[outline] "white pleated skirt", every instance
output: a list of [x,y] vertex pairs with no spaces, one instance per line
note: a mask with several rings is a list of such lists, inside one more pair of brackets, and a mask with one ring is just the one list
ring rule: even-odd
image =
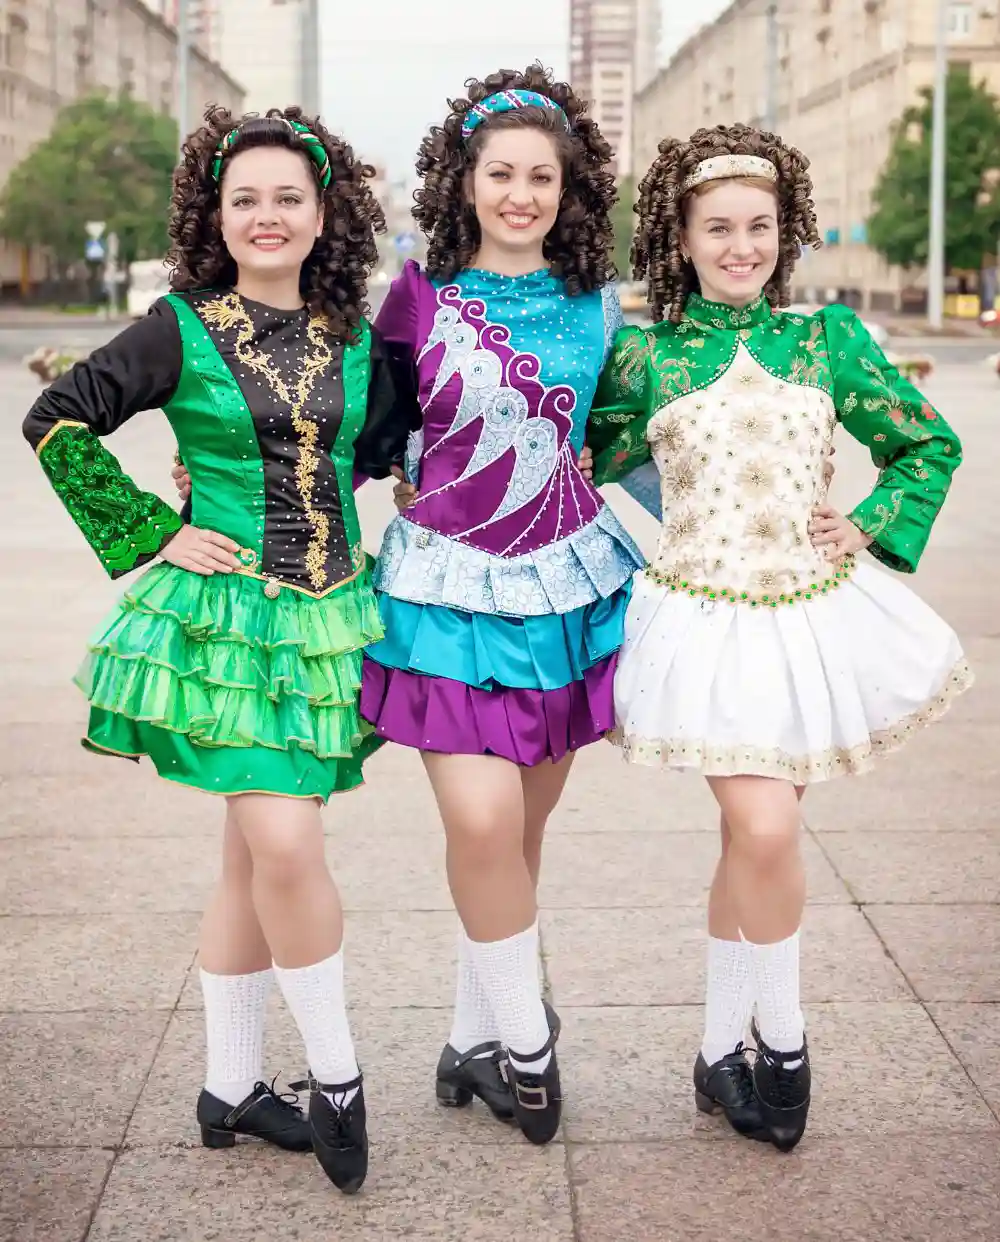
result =
[[875,756],[900,747],[914,732],[939,717],[974,680],[955,632],[899,580],[866,565],[857,565],[851,579],[829,594],[770,609],[695,597],[660,586],[640,572],[635,576],[615,681],[616,728],[611,737],[629,762],[700,772],[707,776],[761,775],[807,784],[870,769]]

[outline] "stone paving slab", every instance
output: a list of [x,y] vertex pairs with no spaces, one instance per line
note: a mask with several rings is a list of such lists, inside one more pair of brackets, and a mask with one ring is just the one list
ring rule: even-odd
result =
[[118,1157],[87,1242],[199,1242],[216,1238],[231,1242],[258,1242],[298,1237],[302,1239],[336,1238],[337,1242],[371,1242],[375,1239],[411,1238],[416,1242],[509,1242],[513,1238],[571,1242],[574,1236],[564,1150],[558,1145],[539,1152],[524,1145],[498,1147],[380,1143],[363,1193],[349,1199],[334,1193],[316,1164],[256,1147],[240,1146],[229,1152],[144,1148],[124,1152]]
[[5,1242],[78,1242],[87,1235],[87,1226],[100,1197],[115,1156],[113,1151],[23,1147],[0,1150],[0,1241]]
[[1000,1062],[1000,1003],[934,1003],[928,1006],[929,1013],[967,1072],[1000,1121],[1000,1077],[997,1073],[997,1066]]
[[874,830],[826,834],[821,842],[824,850],[855,898],[862,903],[930,903],[963,904],[990,903],[1000,894],[1000,843],[996,829],[950,833],[899,830],[890,832]]
[[7,917],[0,919],[0,1012],[27,1013],[53,1013],[86,1010],[107,1011],[170,1008],[175,1004],[194,954],[199,917],[191,914],[151,915],[120,914],[59,917]]
[[812,1140],[788,1157],[756,1144],[735,1151],[731,1144],[681,1140],[666,1144],[608,1144],[572,1148],[570,1158],[580,1242],[605,1242],[614,1237],[634,1242],[744,1242],[756,1233],[772,1242],[937,1242],[947,1239],[982,1242],[995,1238],[1000,1214],[1000,1134],[978,1135],[971,1143],[952,1133],[927,1134],[917,1125],[907,1135]]
[[58,1146],[114,1147],[122,1142],[129,1119],[157,1055],[169,1021],[169,1011],[148,1009],[137,1013],[120,1013],[97,1009],[82,1013],[0,1014],[0,1064],[8,1081],[18,1083],[17,1107],[0,1110],[0,1147]]
[[903,906],[871,906],[866,909],[866,914],[890,954],[912,985],[918,997],[925,1002],[952,1002],[1000,1001],[1000,903],[976,906],[915,905]]

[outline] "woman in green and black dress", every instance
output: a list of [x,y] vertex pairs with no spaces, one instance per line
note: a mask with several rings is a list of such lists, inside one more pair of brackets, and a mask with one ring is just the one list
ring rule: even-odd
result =
[[[112,578],[152,562],[94,637],[77,681],[91,704],[85,746],[101,754],[151,759],[162,778],[227,798],[222,874],[203,923],[200,951],[208,1040],[208,1073],[197,1111],[206,1146],[230,1146],[239,1132],[302,1151],[312,1146],[329,1177],[347,1194],[360,1188],[368,1168],[364,1098],[344,1004],[341,902],[324,860],[320,807],[331,794],[359,786],[366,729],[356,710],[363,648],[382,637],[353,500],[353,473],[383,478],[403,458],[413,397],[397,391],[383,345],[363,317],[367,278],[377,258],[373,234],[383,220],[367,183],[374,172],[318,123],[293,108],[238,122],[214,108],[187,144],[175,182],[171,227],[172,294],[156,303],[149,314],[50,387],[33,406],[23,428],[54,488]],[[142,410],[164,409],[192,479],[191,523],[128,478],[100,440]],[[311,1075],[310,1118],[262,1084],[261,1047],[265,998],[275,976],[304,1039]]]

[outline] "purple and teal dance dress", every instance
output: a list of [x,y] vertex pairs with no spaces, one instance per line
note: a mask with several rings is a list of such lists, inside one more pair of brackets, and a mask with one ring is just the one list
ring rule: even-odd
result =
[[497,755],[524,767],[555,760],[602,737],[614,724],[613,682],[633,573],[645,563],[641,552],[577,465],[593,393],[623,318],[614,286],[572,296],[548,270],[513,278],[471,269],[446,282],[434,281],[411,262],[393,284],[376,323],[400,375],[409,373],[422,414],[422,427],[410,436],[406,473],[420,490],[416,503],[389,524],[373,577],[386,636],[365,654],[360,711],[382,739],[431,752]]

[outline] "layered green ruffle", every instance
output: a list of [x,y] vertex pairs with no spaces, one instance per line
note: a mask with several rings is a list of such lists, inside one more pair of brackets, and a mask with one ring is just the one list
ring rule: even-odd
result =
[[357,714],[363,649],[383,636],[378,610],[366,573],[325,598],[316,599],[285,587],[276,600],[266,598],[262,581],[236,574],[205,577],[160,563],[138,580],[90,642],[90,652],[75,679],[93,708],[86,743],[94,749],[129,756],[149,755],[162,777],[217,793],[262,792],[302,797],[320,797],[361,784],[361,760],[368,752],[370,727]]

